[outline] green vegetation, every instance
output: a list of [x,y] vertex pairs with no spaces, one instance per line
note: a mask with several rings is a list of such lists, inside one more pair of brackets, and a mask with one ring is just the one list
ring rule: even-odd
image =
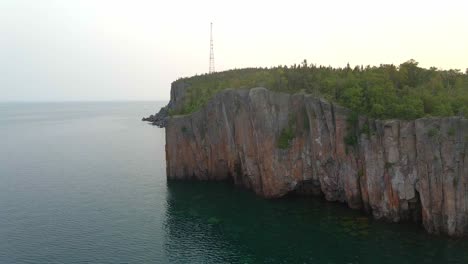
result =
[[432,128],[428,130],[428,136],[431,138],[436,138],[439,134],[439,130],[436,128]]
[[358,170],[358,178],[360,178],[364,176],[364,171],[362,167],[361,166]]
[[310,127],[309,120],[306,110],[304,108],[303,113],[303,129],[305,130],[309,130]]
[[[358,136],[356,132],[358,127],[358,123],[359,121],[357,112],[351,112],[347,119],[347,134],[344,139],[346,145],[352,147],[353,147],[357,146],[358,142]],[[347,147],[346,152],[348,152],[348,148]]]
[[358,141],[358,140],[357,136],[353,133],[349,133],[345,136],[344,140],[346,144],[347,145],[353,147],[357,145]]
[[395,163],[390,162],[386,162],[385,165],[385,169],[387,169],[387,170],[391,168],[394,164]]
[[285,149],[289,148],[291,142],[294,138],[298,129],[297,124],[296,115],[291,113],[288,117],[288,127],[287,127],[282,130],[277,142],[277,147],[281,149]]
[[179,112],[170,114],[187,114],[196,111],[218,92],[226,88],[249,88],[262,86],[274,91],[293,93],[302,91],[335,102],[360,114],[364,114],[370,117],[383,119],[390,118],[413,119],[425,116],[446,116],[462,114],[468,115],[468,73],[463,73],[458,70],[439,70],[433,67],[429,69],[418,67],[418,63],[413,60],[397,65],[363,66],[336,68],[320,66],[309,64],[305,60],[301,65],[283,66],[268,68],[250,68],[233,70],[211,74],[200,75],[181,79],[191,85],[187,92],[183,109]]
[[360,132],[361,134],[365,134],[369,137],[371,136],[371,132],[368,121],[366,121],[363,125]]
[[277,144],[278,148],[282,149],[286,149],[289,148],[290,144],[290,143],[294,138],[294,134],[291,128],[288,127],[288,128],[283,129],[278,140]]
[[455,131],[456,132],[454,127],[450,127],[450,129],[448,131],[448,135],[450,136],[454,136],[455,135]]

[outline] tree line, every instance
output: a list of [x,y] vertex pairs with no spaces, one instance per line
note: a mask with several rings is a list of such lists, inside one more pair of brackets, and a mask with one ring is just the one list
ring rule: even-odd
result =
[[187,114],[196,111],[218,92],[226,88],[250,88],[262,86],[274,91],[291,93],[302,92],[314,95],[348,108],[357,113],[380,119],[396,118],[403,119],[413,119],[428,116],[448,116],[457,115],[468,116],[468,70],[464,73],[459,70],[440,70],[434,67],[428,69],[419,67],[416,61],[410,60],[397,66],[390,64],[383,64],[379,66],[361,66],[337,68],[321,66],[310,64],[305,60],[300,64],[295,64],[291,66],[280,66],[268,68],[247,68],[194,76],[180,79],[190,85],[186,95],[183,109],[179,112],[174,114]]

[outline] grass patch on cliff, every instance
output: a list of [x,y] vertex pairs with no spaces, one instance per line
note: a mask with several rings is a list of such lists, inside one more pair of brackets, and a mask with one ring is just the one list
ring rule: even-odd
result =
[[360,130],[360,134],[366,134],[369,138],[371,135],[371,130],[369,124],[369,123],[367,120],[362,126]]
[[309,130],[310,128],[310,124],[308,115],[306,110],[304,107],[303,112],[303,126],[304,130]]
[[387,170],[393,167],[394,163],[390,162],[386,162],[385,165],[385,169]]
[[434,142],[438,142],[440,141],[442,137],[440,129],[437,125],[436,127],[430,128],[427,132],[427,136]]
[[[295,137],[297,133],[301,133],[308,129],[309,127],[309,122],[304,108],[302,114],[304,116],[302,120],[303,122],[304,123],[300,124],[300,117],[293,113],[290,113],[288,117],[288,126],[282,130],[279,136],[277,143],[277,147],[281,149],[286,149],[290,147],[292,141]],[[299,123],[298,121],[299,118]]]
[[357,146],[358,142],[358,139],[356,135],[352,133],[349,133],[345,136],[344,140],[347,146],[349,146],[353,147]]
[[433,138],[437,137],[439,134],[439,130],[436,128],[432,128],[430,129],[429,129],[427,133],[428,137]]
[[[359,118],[357,113],[356,112],[352,112],[348,115],[347,122],[347,133],[344,138],[344,143],[345,141],[346,146],[353,147],[357,147],[358,143],[358,137],[357,133]],[[348,148],[346,150],[348,153]]]
[[454,127],[450,127],[450,129],[448,131],[448,135],[450,136],[454,136],[455,135],[455,131],[456,132]]
[[362,167],[360,167],[358,171],[358,178],[360,178],[364,176],[364,171]]
[[291,128],[288,127],[288,128],[283,129],[278,139],[277,143],[277,147],[281,149],[285,149],[289,148],[290,144],[290,143],[294,138],[294,134]]

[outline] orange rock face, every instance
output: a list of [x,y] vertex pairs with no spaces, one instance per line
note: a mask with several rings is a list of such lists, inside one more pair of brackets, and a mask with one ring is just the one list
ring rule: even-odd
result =
[[[292,95],[272,92],[261,87],[248,90],[226,90],[217,95],[202,109],[190,115],[169,118],[166,130],[167,179],[232,180],[235,184],[244,186],[265,197],[281,197],[291,192],[314,195],[323,195],[326,200],[344,202],[354,209],[362,209],[379,219],[384,219],[395,222],[406,220],[421,221],[428,232],[459,236],[468,234],[468,120],[459,117],[443,118],[425,118],[412,121],[389,120],[385,121],[372,120],[361,117],[354,124],[350,124],[348,110],[308,95],[300,94]],[[355,135],[355,141],[344,140],[351,135]]]

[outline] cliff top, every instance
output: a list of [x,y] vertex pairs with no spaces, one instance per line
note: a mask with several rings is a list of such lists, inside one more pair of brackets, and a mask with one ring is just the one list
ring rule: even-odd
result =
[[350,109],[354,112],[381,119],[414,119],[427,116],[437,116],[468,115],[468,74],[455,70],[439,70],[433,67],[427,69],[419,67],[417,62],[410,60],[397,66],[393,65],[367,66],[336,68],[320,66],[309,64],[305,60],[301,65],[283,66],[268,68],[251,68],[231,70],[212,74],[199,75],[180,79],[173,83],[171,94],[171,102],[178,107],[171,107],[170,115],[183,115],[193,113],[204,105],[216,94],[226,88],[250,88],[262,86],[277,92],[293,93],[302,92],[316,96]]

